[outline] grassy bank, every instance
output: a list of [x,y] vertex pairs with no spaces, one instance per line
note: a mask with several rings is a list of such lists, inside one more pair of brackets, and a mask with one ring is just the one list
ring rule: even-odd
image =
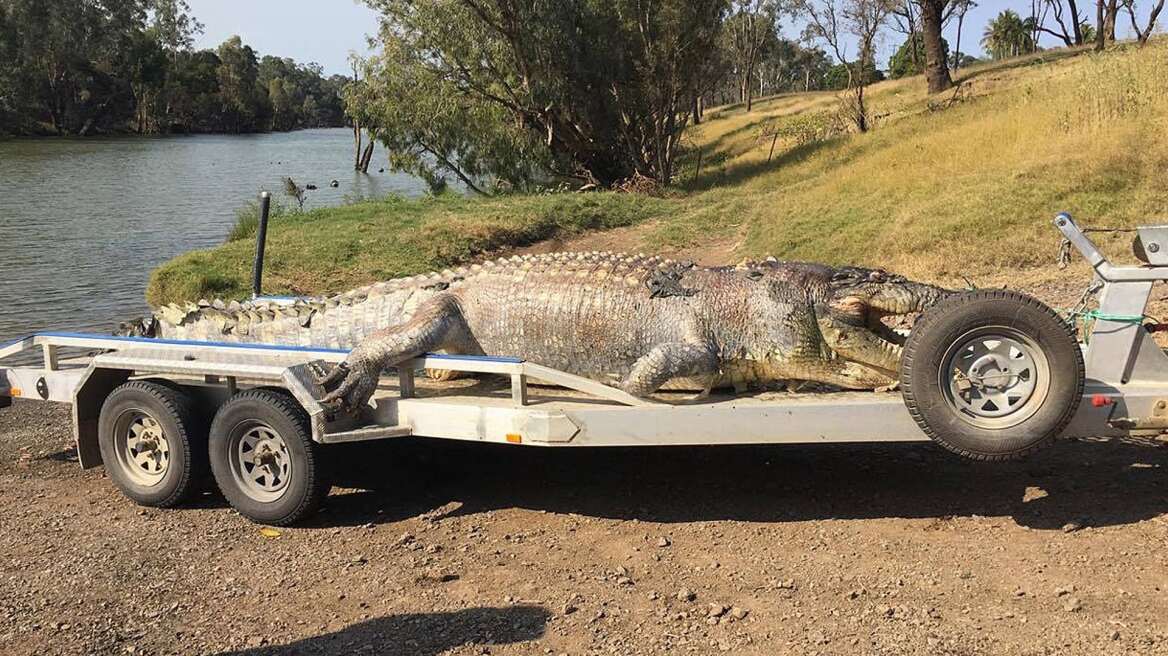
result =
[[[627,226],[666,214],[668,207],[663,200],[607,193],[603,194],[565,194],[474,199],[450,195],[414,200],[394,198],[274,217],[268,234],[265,280],[265,292],[305,294],[342,290],[364,283],[444,268],[483,253],[557,237],[571,237],[585,232]],[[255,238],[242,238],[215,249],[191,252],[168,262],[153,273],[147,291],[147,301],[155,305],[184,299],[244,297],[250,293],[250,270]]]
[[[1124,47],[1102,54],[1056,51],[960,72],[961,90],[928,98],[919,77],[881,83],[869,91],[878,128],[866,134],[834,134],[812,128],[828,124],[837,102],[832,93],[795,94],[766,99],[748,113],[735,105],[714,111],[688,135],[692,145],[675,191],[666,199],[614,194],[571,194],[480,199],[448,198],[367,203],[283,218],[271,229],[267,280],[269,291],[312,293],[342,289],[364,282],[446,266],[487,251],[616,227],[636,226],[622,237],[629,250],[683,250],[697,254],[713,243],[729,259],[766,255],[886,266],[919,276],[945,278],[996,270],[1050,266],[1058,243],[1048,222],[1056,211],[1069,210],[1085,222],[1123,226],[1167,219],[1168,119],[1168,45],[1160,41],[1142,49]],[[245,294],[252,241],[246,238],[213,250],[187,254],[159,268],[148,289],[149,302]],[[777,128],[782,135],[770,160],[771,135]],[[700,147],[703,167],[698,175],[696,152]]]

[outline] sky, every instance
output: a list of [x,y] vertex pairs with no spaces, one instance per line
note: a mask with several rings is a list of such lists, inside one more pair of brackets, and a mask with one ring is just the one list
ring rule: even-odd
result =
[[204,33],[195,40],[197,48],[214,48],[231,36],[238,35],[261,55],[291,57],[300,63],[316,62],[324,67],[326,74],[348,74],[350,70],[347,59],[350,51],[367,54],[366,37],[377,31],[377,14],[357,0],[188,0],[193,15],[204,24]]
[[[262,55],[269,54],[292,58],[302,63],[318,62],[328,74],[350,72],[347,59],[350,52],[367,53],[366,37],[377,30],[377,14],[357,0],[189,0],[193,15],[205,25],[205,31],[195,42],[198,48],[214,48],[232,35],[238,35]],[[978,56],[982,54],[980,39],[984,27],[992,18],[1005,9],[1013,9],[1024,17],[1030,14],[1030,0],[980,0],[978,5],[967,14],[961,39],[962,51]],[[905,36],[887,30],[879,47],[878,60],[882,68]],[[1132,36],[1127,14],[1121,11],[1119,38]],[[797,37],[801,26],[786,18],[783,31],[789,37]],[[956,20],[946,30],[945,37],[953,49],[956,43]],[[1043,35],[1039,43],[1046,48],[1063,44],[1051,35]],[[1089,21],[1094,22],[1094,3],[1087,0],[1078,4],[1086,6]],[[1139,13],[1146,16],[1149,1],[1136,3],[1145,10]],[[847,54],[854,56],[854,45]]]

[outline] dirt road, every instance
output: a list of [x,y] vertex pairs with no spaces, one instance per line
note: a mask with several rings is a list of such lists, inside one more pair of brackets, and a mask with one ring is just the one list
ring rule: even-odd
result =
[[928,446],[557,451],[422,443],[361,448],[343,483],[314,522],[269,538],[211,494],[186,509],[167,511],[139,509],[120,497],[100,470],[81,472],[70,450],[67,412],[22,402],[0,413],[0,646],[2,654],[658,654],[1168,654],[1168,449],[1155,442],[1064,442],[1022,463],[976,466]]

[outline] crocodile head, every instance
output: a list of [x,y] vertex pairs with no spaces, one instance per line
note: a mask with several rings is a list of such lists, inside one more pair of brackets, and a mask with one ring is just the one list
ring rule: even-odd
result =
[[901,315],[923,311],[954,292],[931,285],[912,281],[902,276],[889,273],[881,269],[869,269],[857,267],[840,267],[833,272],[829,285],[830,291],[828,305],[835,314],[861,321],[873,316]]

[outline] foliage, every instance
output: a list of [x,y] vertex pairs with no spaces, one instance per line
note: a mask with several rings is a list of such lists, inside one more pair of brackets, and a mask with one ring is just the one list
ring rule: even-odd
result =
[[[858,62],[845,63],[833,65],[824,76],[824,88],[830,90],[843,90],[849,88],[849,69],[855,74],[859,66]],[[868,60],[865,64],[862,73],[856,75],[856,83],[866,85],[886,79],[884,73],[876,68],[874,61]]]
[[1022,19],[1014,10],[1004,10],[986,26],[981,43],[993,60],[1002,59],[1035,52],[1037,48],[1034,38],[1033,18]]
[[256,53],[234,36],[214,51],[193,51],[190,46],[202,27],[190,14],[186,0],[0,0],[0,111],[0,133],[29,133],[82,134],[133,130],[142,133],[195,132],[244,132],[344,124],[339,92],[346,80],[338,76],[325,79],[318,65],[299,66],[289,60],[270,58],[258,63]]
[[[906,40],[897,50],[889,60],[888,77],[894,79],[923,73],[924,62],[926,61],[923,33],[917,31],[913,36]],[[941,41],[945,59],[949,60],[949,44],[943,37]]]
[[746,103],[746,109],[750,111],[753,95],[754,77],[763,56],[778,44],[778,17],[781,6],[777,0],[733,0],[731,12],[723,24],[723,46],[739,83],[740,101]]
[[516,0],[367,0],[382,13],[379,56],[371,61],[363,89],[348,97],[350,114],[365,116],[377,137],[387,146],[396,165],[434,181],[450,173],[469,181],[485,173],[523,189],[539,171],[610,185],[636,173],[668,183],[672,177],[674,156],[711,50],[718,37],[728,0],[668,0],[648,4],[642,0],[535,2]]

